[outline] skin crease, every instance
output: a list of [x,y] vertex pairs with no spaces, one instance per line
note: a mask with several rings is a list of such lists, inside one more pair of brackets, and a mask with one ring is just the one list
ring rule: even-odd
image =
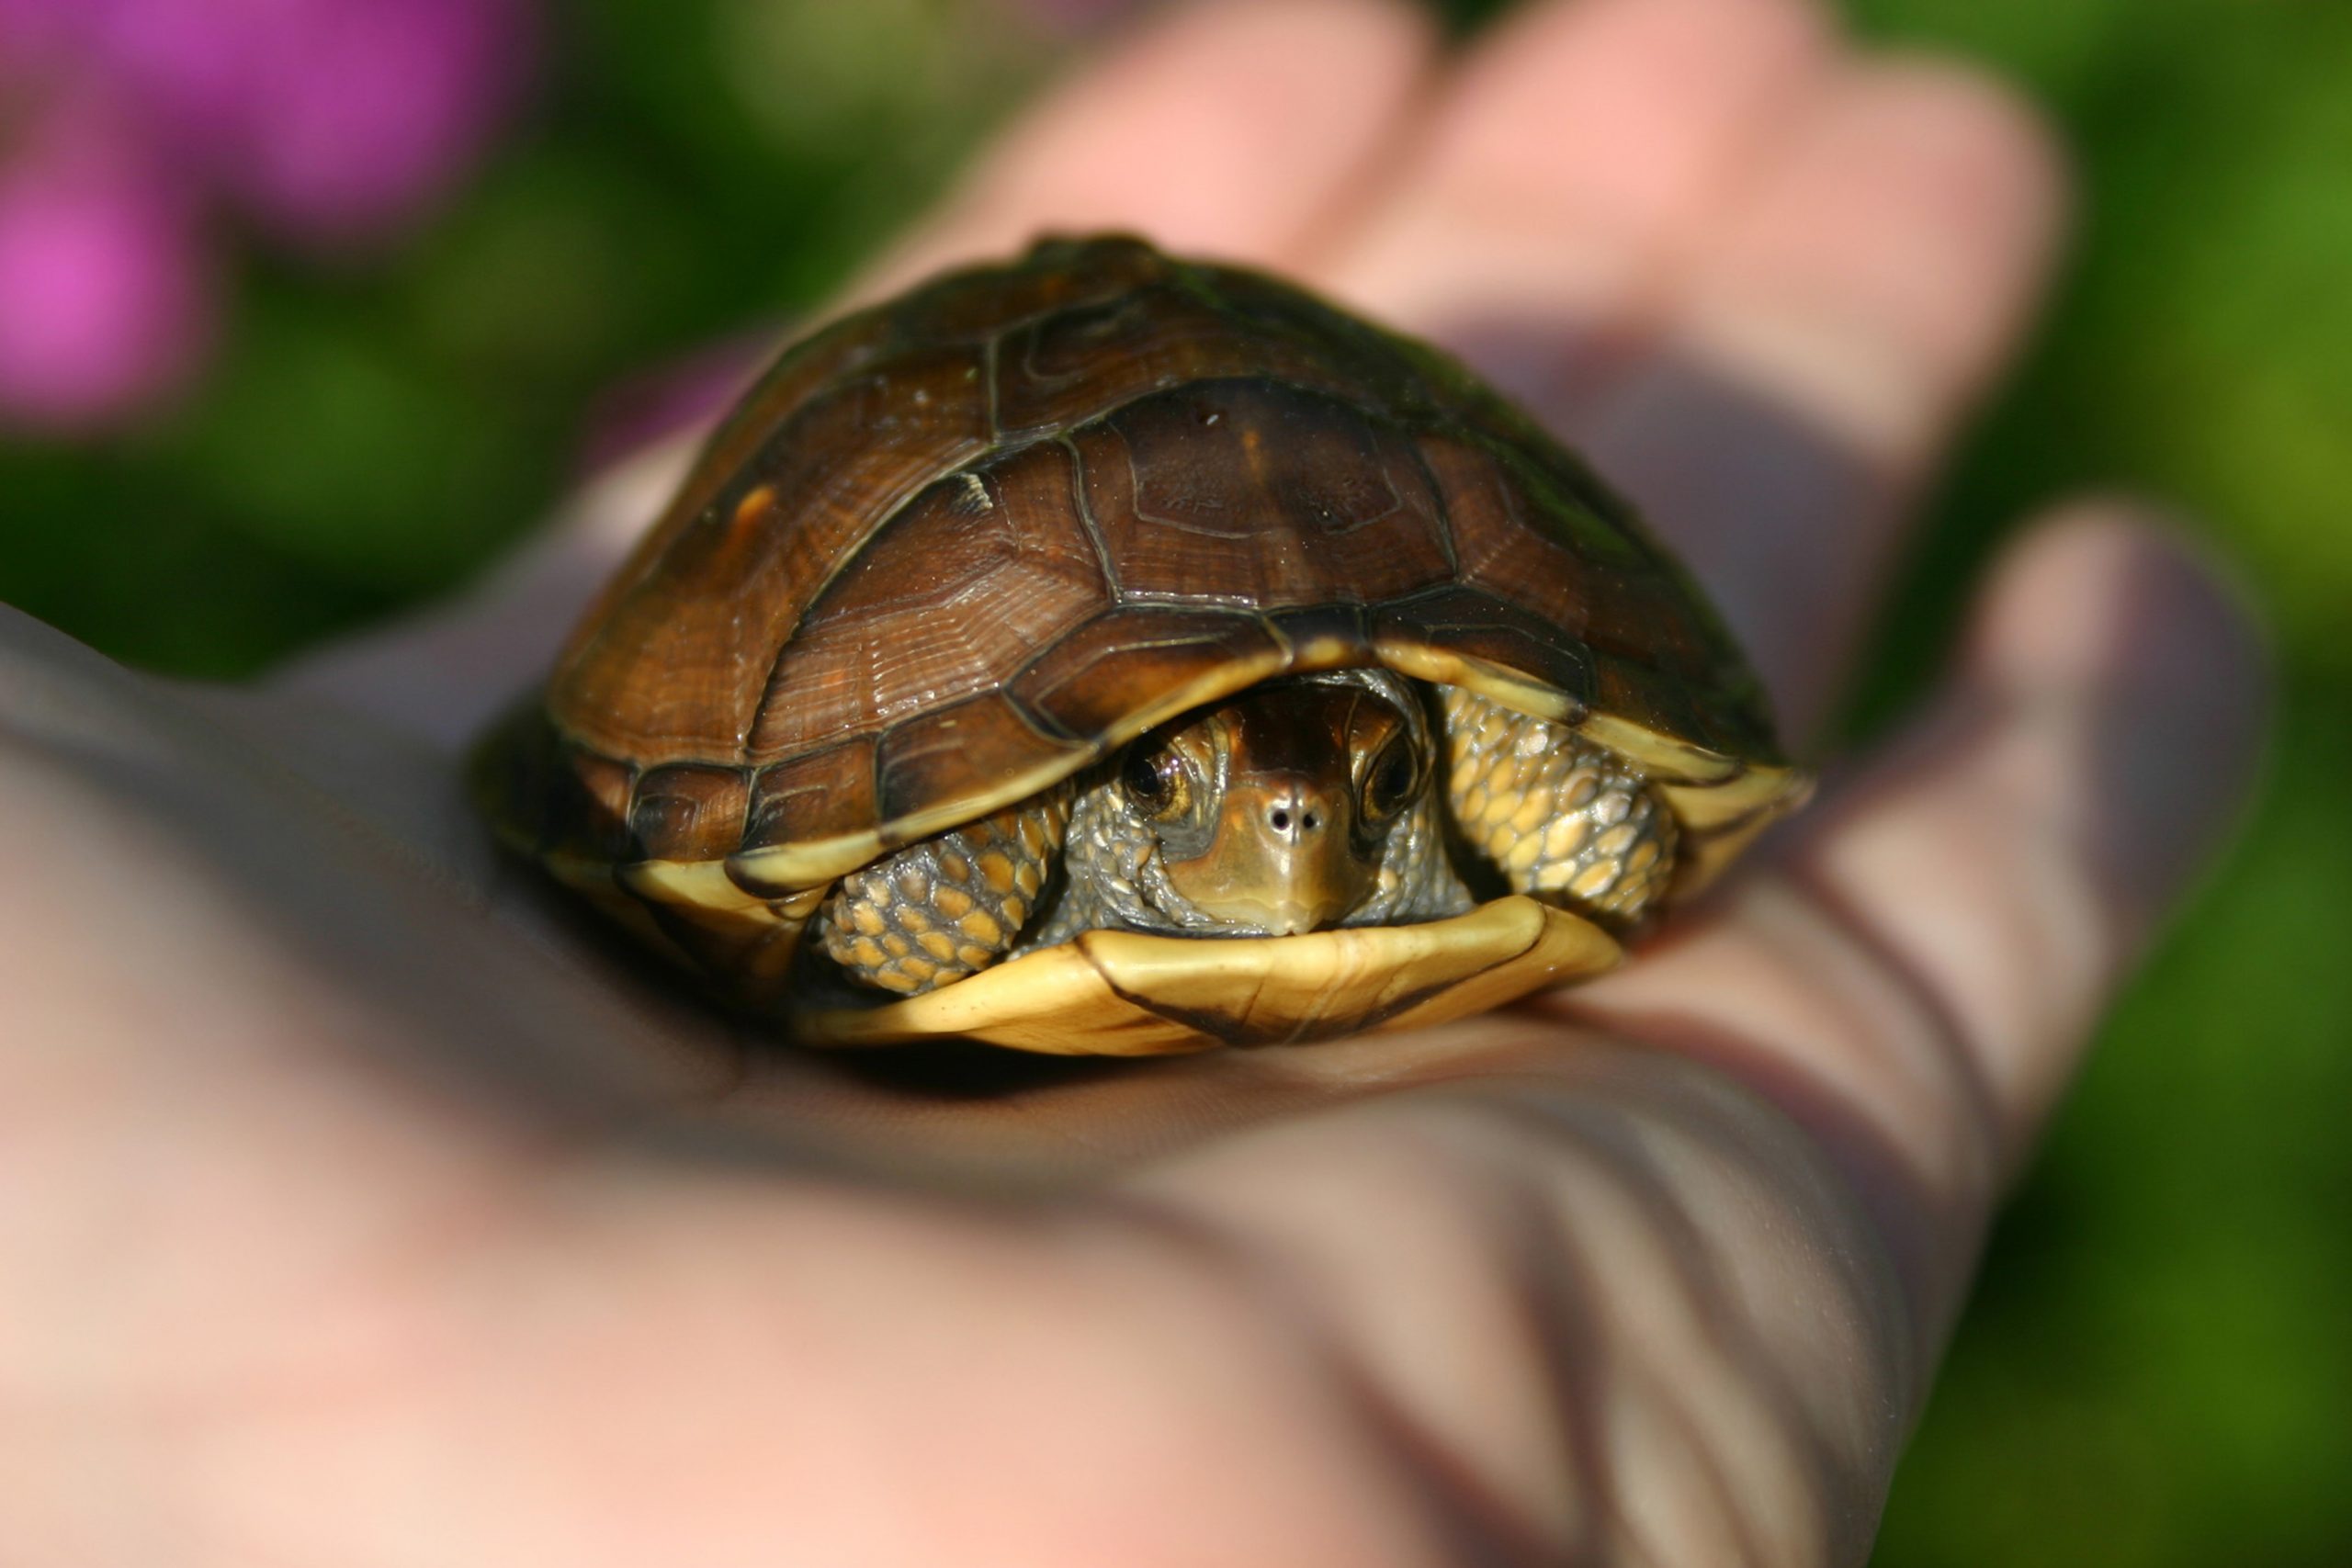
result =
[[[777,1054],[693,1007],[496,863],[456,794],[453,747],[528,682],[679,464],[669,451],[600,480],[538,545],[466,599],[237,691],[136,677],[17,615],[0,627],[0,1562],[106,1565],[911,1564],[1858,1564],[2002,1185],[2026,1156],[2106,998],[2233,816],[2259,749],[2264,677],[2246,619],[2178,543],[2124,504],[2079,503],[2029,532],[1995,571],[1945,686],[1918,718],[1610,981],[1440,1032],[1097,1068],[961,1058],[891,1067]],[[1272,265],[1479,359],[1649,507],[1751,649],[1800,749],[1846,682],[1912,497],[2021,328],[2060,225],[2054,154],[2016,100],[1958,66],[1865,55],[1803,0],[1568,0],[1529,6],[1461,58],[1442,58],[1415,12],[1374,0],[1221,0],[1151,18],[1046,97],[854,294],[1060,226],[1134,225],[1169,244]]]

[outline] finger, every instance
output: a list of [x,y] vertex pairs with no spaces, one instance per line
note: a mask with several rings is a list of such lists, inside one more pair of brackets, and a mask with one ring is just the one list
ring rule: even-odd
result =
[[1955,1305],[1987,1209],[2074,1071],[2099,1010],[2154,923],[2201,864],[2244,797],[2260,749],[2266,686],[2257,639],[2244,614],[2177,544],[2119,505],[2082,508],[2019,547],[1998,576],[1952,686],[1910,738],[1816,814],[1783,856],[1635,966],[1556,1006],[1676,1043],[1767,1086],[1808,1116],[1863,1179],[1905,1257],[1931,1337]]
[[311,1301],[362,1269],[358,1258],[414,1258],[511,1198],[526,1168],[646,1106],[715,1092],[732,1074],[724,1054],[687,1052],[663,1014],[485,914],[469,866],[442,862],[306,784],[199,709],[16,612],[0,613],[0,1187],[45,1200],[0,1204],[0,1271],[11,1288],[10,1346],[59,1347],[48,1372],[95,1390],[200,1353],[219,1369],[253,1365],[286,1348],[277,1301]]
[[1388,1491],[1434,1501],[1464,1541],[1446,1561],[1663,1563],[1860,1562],[1902,1438],[1916,1410],[1916,1374],[1897,1284],[1859,1205],[1788,1119],[1688,1059],[1498,1020],[1479,1052],[1458,1060],[1450,1083],[1374,1096],[1208,1144],[1123,1182],[1128,1227],[1206,1278],[1237,1286],[1275,1322],[1311,1325],[1320,1365],[1339,1368],[1377,1432],[1408,1462]]
[[1710,213],[1752,166],[1773,127],[1803,102],[1831,52],[1830,30],[1812,0],[1557,0],[1532,7],[1496,30],[1457,72],[1436,107],[1422,152],[1331,248],[1320,272],[1334,290],[1381,317],[1445,342],[1504,387],[1559,421],[1599,375],[1612,341],[1653,310]]
[[2009,354],[2047,274],[2064,204],[2058,158],[2036,116],[1988,79],[1951,65],[1880,62],[1849,66],[1807,107],[1731,220],[1711,239],[1660,330],[1571,431],[1600,468],[1643,503],[1715,595],[1776,697],[1792,736],[1810,733],[1838,692],[1897,536],[1894,525],[1978,389]]
[[1136,230],[1172,251],[1283,264],[1389,145],[1430,62],[1433,41],[1425,8],[1387,0],[1215,0],[1176,10],[1039,105],[987,156],[945,209],[889,254],[854,291],[859,299],[884,296],[946,265],[1020,249],[1041,230]]
[[[1045,100],[1009,132],[944,210],[851,291],[853,299],[872,299],[941,265],[1012,251],[1044,229],[1137,228],[1177,248],[1281,264],[1381,149],[1415,90],[1431,48],[1425,14],[1396,0],[1214,0],[1181,9],[1143,30]],[[426,737],[453,742],[470,734],[546,666],[582,603],[654,514],[691,457],[691,435],[640,455],[590,490],[556,525],[460,602],[308,657],[282,674],[287,685],[328,695]]]

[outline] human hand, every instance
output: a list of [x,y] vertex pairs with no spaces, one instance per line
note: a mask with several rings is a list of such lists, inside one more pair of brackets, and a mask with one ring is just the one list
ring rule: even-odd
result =
[[[548,541],[463,604],[322,655],[260,690],[196,689],[130,675],[19,617],[0,623],[0,1560],[33,1563],[1315,1563],[1859,1562],[1996,1196],[2066,1077],[2102,998],[2229,813],[2257,743],[2261,680],[2248,631],[2193,564],[2117,506],[2086,506],[2030,535],[1998,571],[1946,688],[1917,724],[1611,979],[1443,1032],[1102,1066],[994,1057],[848,1065],[748,1040],[585,935],[491,855],[456,791],[454,748],[527,681],[677,469],[671,451],[602,481]],[[1797,0],[1592,0],[1535,6],[1442,69],[1410,11],[1352,0],[1226,0],[1154,24],[1042,104],[860,296],[1054,228],[1136,227],[1173,248],[1261,262],[1463,352],[1522,396],[1645,506],[1725,609],[1801,742],[1837,699],[1910,498],[2012,338],[2041,274],[2060,198],[2041,134],[2006,97],[1951,68],[1859,58]]]

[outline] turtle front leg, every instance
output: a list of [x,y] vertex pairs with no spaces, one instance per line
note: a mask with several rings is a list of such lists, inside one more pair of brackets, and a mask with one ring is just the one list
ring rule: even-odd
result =
[[824,902],[814,922],[822,949],[852,979],[909,996],[931,990],[997,963],[1013,947],[1034,912],[1070,818],[1071,790],[1066,785],[966,826],[908,846],[843,878]]
[[1614,752],[1582,739],[1566,727],[1516,712],[1460,687],[1441,687],[1449,757],[1446,784],[1455,822],[1468,846],[1487,858],[1512,888],[1620,929],[1634,924],[1666,889],[1675,868],[1676,826],[1670,809],[1643,774]]

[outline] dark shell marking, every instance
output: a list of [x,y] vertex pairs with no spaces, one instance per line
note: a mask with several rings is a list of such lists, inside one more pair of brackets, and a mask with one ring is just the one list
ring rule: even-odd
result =
[[1770,764],[1770,728],[1747,669],[1681,570],[1577,459],[1452,362],[1263,276],[1170,259],[1138,241],[1045,242],[1018,265],[959,273],[824,330],[788,353],[716,434],[697,471],[570,641],[545,696],[546,734],[521,745],[535,783],[496,789],[510,840],[585,863],[695,862],[839,840],[850,864],[810,861],[798,877],[741,876],[754,896],[783,895],[1071,773],[1145,726],[1198,700],[1287,671],[1384,662],[1423,676],[1450,660],[1515,672],[1565,695],[1571,721],[1592,710],[1709,754]]

